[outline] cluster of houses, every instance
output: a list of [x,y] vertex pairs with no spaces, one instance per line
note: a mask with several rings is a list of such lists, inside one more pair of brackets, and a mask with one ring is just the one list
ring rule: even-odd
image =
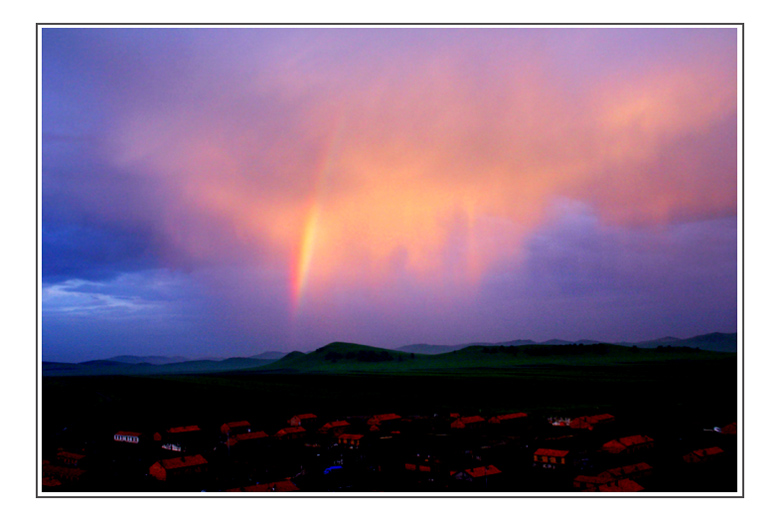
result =
[[[186,486],[202,483],[212,470],[209,460],[230,461],[237,459],[262,460],[296,447],[321,459],[324,470],[316,472],[321,480],[351,469],[394,476],[413,487],[423,484],[441,489],[464,490],[496,490],[518,482],[511,476],[522,474],[528,480],[554,479],[558,486],[565,481],[567,490],[578,492],[643,492],[654,471],[651,463],[656,441],[645,433],[623,433],[612,414],[601,414],[571,418],[530,418],[524,411],[487,417],[455,413],[436,417],[405,417],[392,413],[324,421],[311,413],[294,415],[278,430],[258,430],[247,420],[225,422],[215,431],[204,432],[198,425],[176,426],[150,434],[121,430],[113,434],[114,445],[132,453],[132,446],[150,447],[158,457],[146,468],[145,479],[153,482]],[[52,491],[63,485],[76,486],[87,471],[83,461],[90,459],[87,454],[60,450],[54,460],[43,461],[43,486]],[[314,471],[302,463],[293,475],[278,475],[265,481],[244,482],[218,489],[225,492],[295,492],[301,490],[317,491],[311,476]],[[682,456],[680,465],[704,465],[724,457],[725,451],[719,446],[702,446]],[[413,450],[419,440],[428,440],[428,444],[451,440],[462,454],[457,460]],[[385,455],[386,440],[404,440],[403,449]],[[487,449],[493,446],[505,447],[502,458],[489,456]],[[736,434],[736,423],[716,430],[722,435]],[[587,448],[574,442],[582,439],[589,439]],[[629,434],[615,436],[604,441],[607,434]],[[222,473],[227,465],[218,463]]]

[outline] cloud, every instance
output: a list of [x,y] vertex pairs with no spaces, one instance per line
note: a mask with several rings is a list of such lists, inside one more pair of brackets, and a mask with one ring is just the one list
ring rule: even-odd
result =
[[[719,29],[673,30],[351,29],[179,30],[78,30],[44,33],[44,102],[51,96],[44,120],[44,184],[44,268],[50,276],[111,278],[126,270],[164,268],[192,273],[245,271],[274,275],[272,300],[248,297],[250,286],[228,292],[217,279],[205,277],[214,295],[255,306],[280,305],[313,325],[342,308],[359,314],[350,302],[372,302],[380,316],[413,321],[405,310],[410,295],[438,310],[460,299],[483,299],[486,282],[534,270],[529,258],[538,254],[538,235],[556,221],[556,204],[564,199],[587,206],[592,226],[640,233],[736,215],[736,31]],[[79,105],[91,110],[83,122],[70,123]],[[57,138],[77,128],[81,144]],[[565,286],[566,270],[549,274]],[[251,279],[262,293],[265,276]]]

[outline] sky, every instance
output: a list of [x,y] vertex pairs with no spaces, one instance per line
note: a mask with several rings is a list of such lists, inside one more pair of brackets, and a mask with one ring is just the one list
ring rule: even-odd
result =
[[737,331],[737,30],[732,28],[272,28],[43,28],[41,41],[42,359],[71,363],[126,354],[197,357],[249,356],[264,351],[312,350],[336,340],[391,348],[416,343],[452,344],[550,338],[626,341]]

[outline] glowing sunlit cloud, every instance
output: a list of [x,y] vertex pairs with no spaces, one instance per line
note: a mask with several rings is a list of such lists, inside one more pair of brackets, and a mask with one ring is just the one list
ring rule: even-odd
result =
[[[320,40],[300,42],[289,57],[280,52],[257,84],[236,86],[236,95],[243,103],[193,111],[189,105],[131,115],[118,131],[123,163],[171,180],[172,205],[165,224],[180,255],[202,258],[217,254],[213,237],[187,225],[193,215],[203,214],[229,232],[215,238],[236,244],[263,262],[289,265],[292,308],[297,314],[305,295],[334,288],[388,288],[399,274],[411,274],[422,286],[473,288],[490,268],[522,253],[524,241],[546,220],[550,202],[559,197],[587,201],[598,216],[620,225],[666,223],[675,215],[719,215],[733,210],[730,187],[713,177],[674,144],[690,136],[711,134],[736,112],[736,92],[731,69],[721,70],[704,62],[657,63],[631,75],[608,75],[576,91],[561,83],[541,59],[499,56],[484,65],[478,61],[491,53],[452,41],[416,53],[414,61],[402,52],[383,49],[382,61],[371,61],[371,50],[344,55],[338,63],[327,59],[330,44],[340,41],[333,32]],[[691,171],[647,170],[667,164],[690,165]],[[350,47],[348,37],[337,48]]]

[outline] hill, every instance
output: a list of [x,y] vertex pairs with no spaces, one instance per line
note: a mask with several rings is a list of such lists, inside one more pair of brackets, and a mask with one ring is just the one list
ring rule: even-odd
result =
[[265,351],[252,356],[250,358],[262,360],[277,360],[282,358],[288,354],[284,352],[278,351]]
[[[683,346],[711,351],[734,353],[737,351],[737,333],[730,333],[726,334],[717,332],[683,339],[672,337],[665,337],[653,340],[633,343],[638,347],[643,348],[655,348],[661,346]],[[620,343],[620,345],[631,345],[628,343]]]
[[670,348],[642,349],[605,343],[586,345],[546,345],[540,344],[513,346],[475,345],[451,352],[433,355],[409,353],[357,344],[333,343],[307,354],[296,352],[266,366],[250,370],[254,372],[300,373],[418,373],[503,370],[537,366],[595,366],[628,364],[677,360],[699,360],[718,359],[732,355],[709,352],[690,348]]
[[145,362],[125,363],[112,360],[97,360],[75,364],[63,363],[43,362],[42,367],[43,376],[112,376],[116,375],[137,376],[212,373],[257,368],[273,362],[273,360],[265,360],[250,358],[229,358],[219,361],[203,360],[161,364],[153,364]]
[[[621,341],[611,343],[615,345],[644,348],[654,348],[662,346],[688,347],[720,352],[737,352],[737,333],[711,333],[683,339],[669,336],[646,341],[632,342]],[[410,353],[434,355],[457,351],[470,346],[509,346],[532,345],[571,345],[576,344],[589,345],[602,344],[607,342],[590,339],[581,339],[574,341],[555,338],[540,342],[528,339],[521,339],[498,343],[480,342],[452,345],[422,344],[415,344],[403,346],[395,350]]]
[[124,355],[122,356],[118,356],[107,359],[109,361],[131,364],[139,364],[144,363],[154,365],[161,365],[173,363],[180,363],[190,361],[187,358],[179,356],[172,357],[160,356],[132,356]]
[[534,340],[522,339],[496,343],[480,342],[476,342],[453,345],[419,344],[405,345],[395,350],[408,353],[423,354],[441,354],[455,351],[472,346],[496,346],[503,345],[507,346],[516,345],[524,345],[535,344]]

